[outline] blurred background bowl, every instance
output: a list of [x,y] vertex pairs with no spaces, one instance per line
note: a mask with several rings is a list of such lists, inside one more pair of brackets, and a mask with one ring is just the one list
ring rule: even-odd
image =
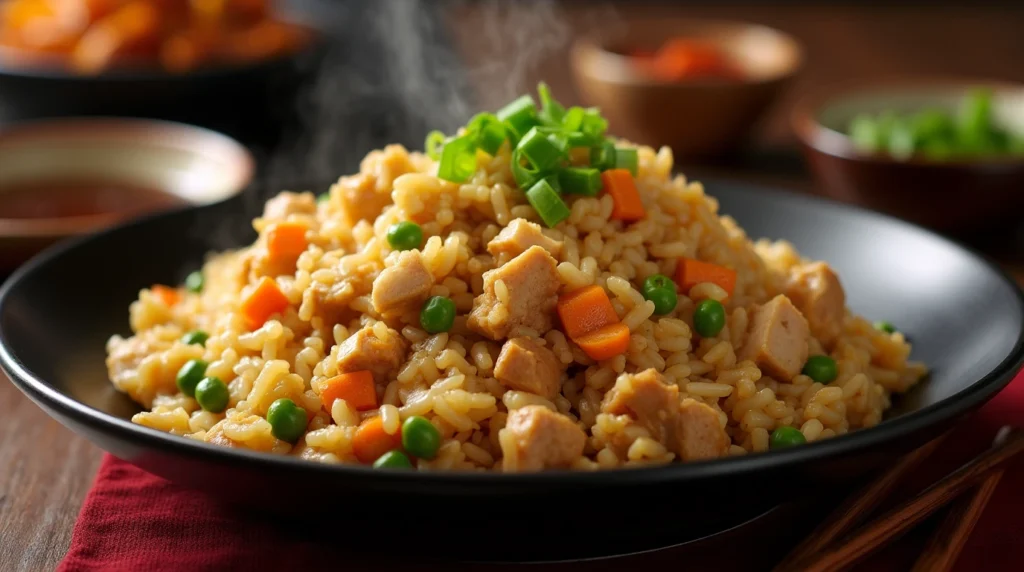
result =
[[[0,274],[10,270],[46,246],[62,238],[100,230],[132,216],[187,205],[218,203],[240,193],[252,181],[255,163],[247,149],[233,139],[206,129],[165,121],[101,118],[71,118],[27,122],[0,130]],[[30,211],[45,205],[47,212]],[[18,196],[27,192],[39,195],[30,197]]]
[[19,58],[17,50],[4,47],[5,57],[0,58],[0,123],[6,121],[53,117],[94,116],[127,116],[154,118],[198,124],[225,132],[244,140],[270,147],[276,143],[283,125],[288,121],[298,89],[315,68],[324,48],[322,34],[307,22],[315,19],[308,16],[304,19],[289,17],[286,21],[305,33],[307,39],[299,50],[250,62],[234,64],[216,64],[181,73],[166,72],[155,62],[121,65],[93,74],[77,74],[56,58],[31,57]]
[[[576,41],[572,49],[571,69],[582,98],[589,104],[598,106],[614,126],[616,133],[630,140],[658,146],[669,145],[678,158],[706,157],[729,151],[742,143],[755,124],[799,69],[802,61],[802,51],[796,40],[780,31],[762,25],[716,20],[669,20],[631,21],[628,30],[616,37],[586,37]],[[742,70],[742,77],[726,80],[697,78],[680,81],[663,81],[645,74],[625,52],[629,50],[654,51],[667,40],[685,37],[715,46]]]
[[959,106],[972,90],[982,87],[991,90],[994,122],[1019,134],[1024,132],[1024,85],[980,80],[907,79],[859,86],[833,88],[799,102],[792,116],[793,127],[820,192],[833,198],[877,210],[944,231],[970,231],[1018,217],[1024,202],[1024,158],[1003,156],[962,157],[939,161],[914,156],[908,159],[897,159],[885,153],[869,153],[858,150],[846,133],[852,120],[862,114],[875,115],[888,111],[905,114],[931,108],[946,110],[955,115]]

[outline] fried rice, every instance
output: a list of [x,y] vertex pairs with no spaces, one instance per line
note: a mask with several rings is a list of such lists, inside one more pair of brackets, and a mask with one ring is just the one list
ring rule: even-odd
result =
[[[831,285],[831,302],[813,298],[832,269],[802,258],[788,242],[751,241],[731,217],[718,215],[718,203],[697,183],[673,172],[672,152],[639,146],[635,183],[646,215],[635,223],[615,219],[613,196],[566,196],[569,218],[547,229],[511,173],[509,144],[492,156],[478,150],[475,173],[459,184],[438,177],[438,161],[395,145],[367,154],[357,174],[341,177],[321,202],[311,193],[282,192],[252,224],[261,236],[252,246],[210,256],[202,269],[203,290],[146,288],[130,306],[131,337],[109,339],[107,364],[113,384],[145,408],[132,418],[135,423],[198,441],[329,463],[369,463],[359,450],[360,429],[373,419],[400,451],[404,421],[424,417],[441,437],[436,450],[410,461],[417,470],[525,471],[547,469],[593,470],[688,461],[769,451],[778,428],[795,428],[808,443],[880,424],[893,394],[906,391],[924,376],[925,366],[908,360],[910,345],[901,333],[883,331],[846,309],[838,281]],[[592,285],[600,286],[629,335],[626,351],[597,361],[568,336],[556,310],[556,298]],[[750,350],[751,337],[762,335],[769,308],[791,314],[809,330],[793,347],[794,355],[832,357],[838,373],[826,384],[772,361],[772,339]],[[680,289],[674,309],[660,316],[642,292],[644,279],[657,273],[672,277],[686,258],[734,270],[732,292],[710,281]],[[224,412],[209,411],[175,385],[178,372],[190,360],[202,360],[206,376],[223,380],[229,394]],[[323,397],[332,379],[356,371],[370,371],[372,407]],[[457,314],[448,332],[428,333],[420,322],[420,304],[433,295],[452,300]],[[267,280],[286,298],[283,309],[259,324],[246,314],[245,300]],[[305,413],[305,427],[293,439],[282,439],[267,417],[272,404],[287,398]],[[302,225],[306,247],[295,256],[272,256],[268,235],[282,221]],[[692,318],[698,302],[711,299],[725,307],[725,325],[713,336],[698,335]],[[423,231],[422,247],[401,252],[389,246],[388,230],[399,221],[415,221]],[[528,253],[541,262],[514,288],[508,285]],[[820,303],[837,304],[838,311],[829,322],[814,319]],[[533,238],[533,248],[501,240],[520,230]],[[181,340],[196,329],[209,336],[201,345]],[[384,287],[400,287],[399,303],[389,306]],[[538,298],[528,291],[547,280],[553,285]],[[517,377],[511,361],[522,357],[526,374]]]

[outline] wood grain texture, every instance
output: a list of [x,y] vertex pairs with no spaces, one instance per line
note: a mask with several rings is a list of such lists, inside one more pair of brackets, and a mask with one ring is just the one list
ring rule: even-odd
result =
[[[566,4],[561,10],[571,30],[584,31],[609,25],[614,15],[629,19],[649,17],[698,17],[731,18],[764,23],[793,34],[806,48],[806,64],[791,89],[777,102],[759,130],[752,151],[735,161],[687,170],[693,176],[717,176],[806,189],[810,186],[791,147],[793,139],[788,130],[788,115],[797,99],[827,84],[854,79],[868,80],[908,74],[958,75],[1024,81],[1024,35],[1024,7],[947,5],[881,7],[877,3],[816,5],[806,2],[791,5],[740,3],[703,4],[664,2],[648,5],[634,2],[596,7],[597,3],[579,1]],[[73,523],[99,462],[101,451],[46,416],[0,375],[0,572],[52,570],[67,549]],[[491,65],[491,72],[470,75],[481,106],[493,109],[504,103],[509,94],[544,78],[559,98],[574,103],[578,100],[570,78],[564,40],[560,49],[536,56],[534,66]],[[496,40],[483,24],[481,9],[476,3],[466,3],[451,15],[453,36],[466,63],[484,71],[488,62],[510,63],[515,42]],[[976,246],[1002,260],[1020,281],[1024,276],[1024,237],[1016,237],[1016,248],[1008,248],[1005,239],[991,240],[992,247]],[[638,567],[670,563],[648,557],[636,561]],[[527,45],[535,41],[529,28],[523,28]]]
[[77,436],[49,417],[10,383],[0,372],[0,468],[0,560],[0,571],[9,572],[52,570],[63,556],[69,545],[73,524],[100,461],[101,451],[81,437]]

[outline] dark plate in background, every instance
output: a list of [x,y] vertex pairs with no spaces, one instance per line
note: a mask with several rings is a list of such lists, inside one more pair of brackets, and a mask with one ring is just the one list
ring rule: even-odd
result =
[[[411,515],[428,520],[417,539],[436,553],[439,541],[457,547],[459,557],[471,559],[525,560],[578,558],[636,551],[677,543],[728,528],[792,498],[834,490],[933,437],[1003,388],[1024,362],[1024,305],[1020,291],[1003,273],[974,254],[935,234],[890,218],[830,202],[725,183],[711,183],[708,190],[720,199],[722,212],[734,216],[752,237],[788,238],[808,257],[829,261],[841,275],[853,310],[872,319],[890,319],[914,340],[914,357],[933,368],[930,377],[907,395],[897,399],[888,420],[880,426],[806,446],[773,453],[656,468],[590,473],[559,472],[533,475],[380,472],[357,466],[331,466],[207,445],[131,424],[128,419],[139,408],[109,385],[104,364],[104,344],[111,333],[127,333],[127,308],[140,288],[155,283],[176,283],[198,265],[206,251],[240,245],[252,238],[243,204],[237,201],[158,216],[52,249],[16,272],[0,291],[0,363],[17,386],[51,415],[110,452],[161,476],[246,505],[256,512],[321,510],[323,526],[302,528],[302,534],[326,533],[337,544],[343,530],[366,531],[369,520],[393,527],[395,518]],[[389,547],[392,535],[349,534],[364,548],[378,541]]]

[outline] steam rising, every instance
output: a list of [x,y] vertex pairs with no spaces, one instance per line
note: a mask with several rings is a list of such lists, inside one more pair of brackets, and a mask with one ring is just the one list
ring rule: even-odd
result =
[[[326,25],[337,42],[327,53],[308,90],[299,98],[299,125],[269,164],[265,179],[269,192],[308,184],[310,190],[320,191],[341,175],[355,172],[362,157],[370,150],[399,142],[411,149],[420,149],[427,131],[438,128],[450,134],[484,104],[494,107],[534,88],[529,78],[543,59],[562,56],[570,37],[570,29],[554,1],[527,2],[512,0],[493,0],[485,2],[413,0],[339,1]],[[457,55],[457,39],[472,37],[474,66],[468,67]],[[472,20],[472,29],[452,30],[453,20]],[[472,17],[454,18],[472,8]]]

